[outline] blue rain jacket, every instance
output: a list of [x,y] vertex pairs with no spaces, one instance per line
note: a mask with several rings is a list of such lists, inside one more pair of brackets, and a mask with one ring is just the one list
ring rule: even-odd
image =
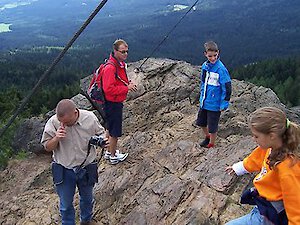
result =
[[208,61],[204,62],[202,66],[200,92],[200,108],[205,109],[211,111],[220,111],[224,110],[228,108],[231,94],[231,79],[228,71],[222,62],[218,59],[214,65]]

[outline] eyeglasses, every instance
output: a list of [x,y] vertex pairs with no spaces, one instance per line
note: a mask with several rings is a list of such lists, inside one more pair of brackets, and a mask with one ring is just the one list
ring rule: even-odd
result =
[[122,54],[123,54],[127,53],[128,55],[129,50],[121,50],[123,51],[116,50],[119,52]]

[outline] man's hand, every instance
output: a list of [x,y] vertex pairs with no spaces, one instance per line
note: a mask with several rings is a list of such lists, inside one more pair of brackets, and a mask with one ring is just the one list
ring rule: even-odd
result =
[[56,149],[60,140],[66,137],[66,132],[65,127],[63,123],[61,123],[61,124],[57,131],[56,130],[56,135],[50,140],[46,143],[46,151],[52,151]]
[[135,82],[130,81],[129,85],[128,86],[128,90],[131,91],[136,92],[137,90],[137,86]]
[[66,132],[65,127],[63,123],[61,123],[61,125],[58,129],[56,133],[56,138],[60,139],[59,140],[66,137]]
[[108,138],[104,138],[105,144],[104,148],[108,148],[110,146],[109,139]]

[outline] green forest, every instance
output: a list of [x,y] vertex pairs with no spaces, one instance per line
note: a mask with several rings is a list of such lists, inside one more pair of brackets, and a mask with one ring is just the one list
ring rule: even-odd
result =
[[[14,123],[0,140],[0,167],[6,163],[13,154],[10,144],[13,138],[14,132],[20,122],[25,118],[40,115],[53,109],[61,98],[69,98],[80,92],[79,80],[84,77],[92,73],[93,69],[97,67],[104,59],[104,57],[99,57],[96,52],[85,50],[71,49],[69,52],[44,82],[42,86],[30,100],[21,114],[17,118]],[[13,113],[49,66],[49,62],[52,62],[59,53],[59,49],[39,48],[40,49],[23,50],[7,53],[2,53],[0,60],[0,69],[1,73],[0,86],[0,125],[2,129]],[[282,59],[274,59],[251,64],[230,70],[230,72],[233,78],[244,80],[273,89],[283,103],[290,107],[300,105],[300,58],[286,58]]]
[[[52,110],[60,99],[65,98],[70,98],[80,92],[79,80],[84,77],[92,73],[102,59],[90,54],[88,57],[81,52],[80,53],[76,50],[71,50],[57,66],[32,97],[21,114],[16,119],[12,125],[0,139],[0,168],[6,165],[8,159],[14,155],[13,149],[11,147],[11,143],[13,139],[14,133],[20,123],[23,119],[42,114]],[[48,68],[50,64],[59,53],[59,49],[45,49],[21,50],[14,52],[6,53],[2,53],[0,57],[0,69],[1,73],[0,86],[0,130],[4,127],[13,114],[16,108],[20,105],[22,100],[27,96],[43,74]]]
[[255,84],[270,88],[274,91],[282,102],[289,107],[296,106],[300,106],[300,57],[295,58],[276,59],[268,60],[243,66],[235,69],[231,73],[233,77],[239,80],[245,80]]

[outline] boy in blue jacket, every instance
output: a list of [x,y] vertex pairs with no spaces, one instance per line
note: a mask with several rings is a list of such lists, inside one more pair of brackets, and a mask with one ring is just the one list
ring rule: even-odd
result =
[[196,122],[196,125],[201,127],[205,135],[205,139],[200,143],[200,146],[208,148],[214,147],[217,134],[219,120],[221,112],[228,108],[231,94],[231,79],[227,69],[226,68],[219,58],[219,50],[217,45],[214,41],[209,41],[204,44],[205,49],[204,54],[207,59],[202,65],[201,79],[200,96],[200,105]]

